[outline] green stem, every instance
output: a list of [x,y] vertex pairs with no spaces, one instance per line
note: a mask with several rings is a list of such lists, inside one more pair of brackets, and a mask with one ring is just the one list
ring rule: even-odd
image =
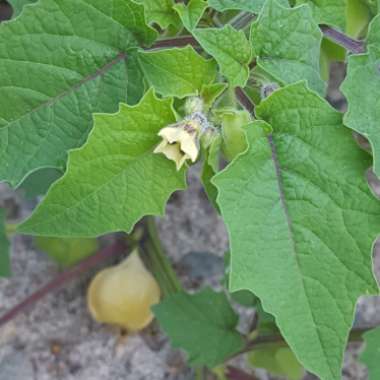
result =
[[166,254],[165,253],[160,241],[155,221],[153,217],[147,217],[145,225],[147,235],[143,242],[143,249],[147,256],[149,263],[148,263],[161,288],[162,292],[164,296],[170,295],[182,290],[182,287],[178,278]]

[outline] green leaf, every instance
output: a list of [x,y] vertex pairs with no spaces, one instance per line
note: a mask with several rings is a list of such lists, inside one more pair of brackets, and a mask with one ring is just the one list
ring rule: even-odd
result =
[[15,17],[18,16],[21,12],[24,6],[26,5],[35,3],[38,0],[8,0],[13,9],[13,15],[11,16]]
[[174,4],[173,0],[137,0],[138,2],[143,4],[145,9],[146,19],[149,23],[157,23],[161,28],[166,29],[170,25],[179,26],[180,22],[178,15],[174,9]]
[[209,6],[220,12],[228,10],[239,10],[246,11],[254,13],[258,13],[261,9],[262,5],[264,4],[265,0],[208,0]]
[[138,51],[130,51],[128,55],[127,74],[127,104],[134,105],[138,103],[146,92],[147,88],[144,78],[144,75],[141,69],[138,57]]
[[256,115],[269,123],[273,129],[273,135],[258,138],[256,128],[267,125],[261,121],[255,123],[256,127],[247,129],[249,147],[245,153],[239,156],[213,180],[219,191],[218,202],[229,231],[231,251],[230,291],[248,289],[259,297],[265,311],[275,316],[277,324],[292,350],[304,366],[323,380],[340,380],[343,354],[353,319],[355,303],[361,294],[378,294],[378,287],[373,275],[371,258],[373,243],[380,230],[380,203],[373,196],[364,175],[370,163],[370,156],[358,147],[349,130],[342,125],[341,114],[330,107],[327,102],[308,89],[304,81],[276,91],[256,108]]
[[190,0],[190,2],[186,5],[182,3],[174,5],[174,7],[186,29],[191,32],[197,25],[202,17],[203,14],[208,5],[207,6],[207,1],[203,0]]
[[10,246],[9,242],[7,238],[5,224],[5,211],[2,209],[0,209],[0,277],[5,277],[9,276],[11,272],[10,267],[10,263],[9,250]]
[[367,366],[368,370],[368,380],[378,380],[380,377],[380,368],[379,364],[380,358],[380,328],[376,328],[364,334],[365,348],[360,357],[361,362],[362,362]]
[[370,14],[368,6],[361,0],[321,0],[317,1],[313,0],[297,0],[296,4],[308,4],[311,8],[315,21],[319,24],[326,24],[347,32],[347,34],[353,37],[358,37],[368,23]]
[[203,101],[204,105],[204,109],[208,111],[212,106],[218,97],[223,94],[223,92],[227,89],[228,85],[225,83],[213,83],[215,84],[206,85],[202,86],[201,92],[200,95]]
[[216,75],[216,66],[214,61],[205,59],[195,52],[192,47],[188,46],[183,48],[164,49],[156,51],[139,52],[139,57],[142,69],[148,81],[155,89],[159,93],[164,96],[173,96],[181,98],[199,94],[203,85],[212,83]]
[[238,321],[238,317],[231,307],[224,293],[218,293],[208,288],[200,292],[192,295],[182,292],[177,293],[166,298],[158,305],[153,307],[153,311],[163,329],[169,337],[174,347],[178,347],[187,351],[190,364],[194,366],[205,366],[212,368],[221,363],[227,358],[242,349],[244,344],[242,337],[236,330]]
[[63,267],[67,267],[75,265],[75,264],[94,253],[98,247],[97,239],[73,238],[62,238],[50,237],[36,236],[35,243],[36,247],[45,253]]
[[322,34],[318,26],[314,21],[309,7],[305,5],[294,8],[285,8],[274,0],[268,0],[265,4],[256,22],[252,24],[251,33],[251,40],[255,55],[258,56],[257,61],[257,65],[281,83],[287,84],[306,79],[310,87],[321,94],[325,93],[325,84],[320,76],[319,59],[320,49],[322,38]]
[[219,65],[221,72],[228,80],[231,86],[235,87],[238,86],[244,87],[249,77],[249,64],[252,58],[252,50],[250,44],[243,31],[239,31],[228,25],[221,28],[211,28],[197,29],[193,31],[193,34],[205,51],[215,58]]
[[347,0],[320,0],[316,1],[312,0],[297,0],[296,3],[299,4],[308,4],[311,9],[316,22],[319,24],[325,24],[337,27],[344,31],[346,27],[346,16]]
[[0,26],[0,181],[8,181],[12,186],[16,186],[31,172],[39,168],[47,167],[64,168],[68,150],[83,144],[92,126],[92,112],[116,112],[119,101],[125,101],[127,84],[126,65],[125,59],[127,50],[140,44],[152,42],[157,34],[144,24],[143,7],[130,0],[79,1],[75,0],[40,0],[36,5],[26,7],[19,17]]
[[369,7],[361,0],[347,0],[346,19],[346,32],[350,37],[358,38],[362,37],[368,26],[368,24],[371,18],[371,13]]
[[249,360],[250,364],[257,368],[264,368],[272,374],[282,376],[286,376],[286,379],[291,380],[302,380],[305,371],[289,347],[285,347],[274,344],[270,344],[256,349],[249,354]]
[[48,168],[44,168],[30,174],[21,184],[18,189],[22,190],[24,191],[24,195],[27,199],[31,199],[41,195],[45,195],[50,187],[57,179],[63,175],[63,172],[56,169]]
[[380,14],[371,23],[367,44],[368,53],[359,55],[350,55],[348,62],[348,70],[346,78],[341,87],[343,93],[347,99],[348,103],[348,110],[344,118],[345,125],[361,134],[367,138],[371,144],[373,152],[373,161],[374,171],[379,178],[380,176],[380,109],[378,105],[378,100],[380,96],[380,44]]
[[153,148],[160,142],[157,134],[161,128],[176,121],[170,99],[160,100],[154,95],[153,91],[149,91],[137,106],[120,105],[119,112],[111,115],[103,114],[95,114],[95,125],[87,143],[80,149],[70,152],[67,171],[65,175],[54,184],[43,201],[29,219],[19,226],[19,232],[36,235],[68,237],[92,237],[114,231],[130,231],[133,226],[142,216],[163,214],[165,203],[172,192],[185,187],[184,171],[177,172],[174,163],[165,158],[162,154],[153,154]]

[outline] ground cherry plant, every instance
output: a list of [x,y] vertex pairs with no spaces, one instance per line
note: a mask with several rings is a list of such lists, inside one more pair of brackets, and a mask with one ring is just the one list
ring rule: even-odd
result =
[[[373,246],[380,229],[380,204],[366,178],[370,168],[374,178],[380,174],[380,2],[373,0],[53,0],[10,0],[14,17],[0,25],[0,181],[42,200],[30,216],[16,225],[6,223],[4,210],[0,212],[0,275],[10,276],[8,236],[15,233],[35,236],[35,244],[65,267],[92,263],[114,250],[134,252],[123,263],[98,274],[89,288],[88,305],[95,319],[138,332],[155,317],[174,345],[184,350],[201,379],[205,366],[221,379],[239,379],[251,377],[224,364],[231,358],[245,353],[249,366],[264,368],[293,380],[301,379],[305,370],[324,380],[340,380],[344,350],[349,340],[366,340],[362,361],[368,366],[370,380],[379,379],[379,330],[365,331],[352,328],[356,301],[360,295],[377,295],[379,291],[372,267]],[[153,216],[163,215],[167,201],[173,192],[186,190],[186,173],[195,163],[208,198],[227,226],[230,241],[222,292],[207,288],[192,294],[183,289],[158,240]],[[340,88],[346,102],[338,110],[328,103],[327,84],[333,62],[347,63],[346,76]],[[238,314],[234,311],[237,303],[257,310],[249,332],[237,330]],[[124,240],[96,254],[98,236],[115,233]],[[58,282],[71,277],[74,272],[69,267]]]

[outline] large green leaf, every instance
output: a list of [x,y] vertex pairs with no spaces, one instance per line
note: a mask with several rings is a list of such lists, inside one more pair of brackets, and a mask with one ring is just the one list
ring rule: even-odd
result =
[[189,358],[190,364],[194,366],[205,366],[212,368],[221,363],[227,358],[242,349],[244,345],[244,341],[236,329],[238,321],[238,317],[231,307],[224,293],[218,293],[208,288],[200,292],[192,295],[182,292],[177,293],[166,298],[158,305],[153,307],[153,311],[160,324],[169,337],[174,347],[178,347],[187,351]]
[[254,54],[258,56],[257,61],[258,66],[267,72],[281,83],[286,84],[306,79],[310,87],[321,94],[325,92],[325,84],[320,76],[319,59],[320,49],[322,38],[322,34],[318,26],[315,22],[308,6],[304,5],[294,8],[287,8],[282,6],[275,0],[267,0],[259,17],[256,22],[252,25],[251,34],[251,38]]
[[139,57],[143,71],[148,81],[155,89],[159,93],[165,96],[175,96],[181,98],[191,95],[199,94],[203,85],[209,84],[214,81],[216,74],[216,66],[214,60],[207,60],[195,52],[192,47],[188,46],[183,48],[164,49],[153,51],[140,52]]
[[360,357],[360,360],[367,366],[368,370],[368,380],[378,380],[380,377],[380,368],[379,364],[380,358],[380,328],[376,328],[368,332],[364,336],[365,344],[365,348]]
[[228,80],[231,86],[239,86],[244,87],[249,77],[249,68],[248,66],[252,57],[252,50],[250,44],[242,30],[238,31],[229,25],[222,28],[211,28],[197,29],[193,31],[193,34],[201,45],[219,64],[221,72]]
[[222,172],[213,179],[219,191],[218,202],[229,231],[231,250],[230,290],[249,289],[260,298],[265,311],[275,316],[277,324],[292,350],[303,365],[324,380],[341,380],[340,368],[349,331],[351,327],[356,299],[363,294],[378,294],[378,287],[373,275],[371,258],[373,243],[380,230],[380,204],[371,193],[364,173],[370,164],[368,154],[360,149],[352,138],[351,132],[342,125],[341,114],[330,107],[327,102],[300,82],[276,91],[256,108],[256,114],[272,126],[273,134],[260,137],[257,130],[264,122],[256,122],[256,128],[248,128],[249,149],[239,156]]
[[9,276],[10,274],[10,268],[9,247],[9,242],[6,235],[5,222],[5,211],[2,209],[0,209],[0,277]]
[[368,138],[372,146],[374,160],[373,164],[375,173],[380,177],[380,109],[379,105],[380,93],[380,72],[379,68],[380,52],[380,14],[372,21],[367,43],[368,53],[359,55],[350,55],[348,63],[348,71],[347,76],[341,88],[348,102],[348,110],[344,117],[344,121],[347,126],[358,132]]
[[11,5],[13,9],[13,15],[11,16],[15,17],[18,16],[21,12],[24,6],[26,5],[35,3],[38,0],[8,0],[8,1]]
[[126,57],[128,50],[141,44],[149,44],[155,37],[156,33],[144,24],[143,7],[130,0],[41,0],[34,6],[26,7],[20,16],[11,22],[3,23],[0,27],[0,181],[7,181],[16,187],[28,173],[42,167],[64,167],[69,149],[82,145],[91,129],[93,112],[115,112],[119,102],[126,99],[127,93]]
[[128,106],[121,103],[119,112],[111,115],[103,114],[96,114],[94,128],[87,143],[80,149],[70,152],[67,173],[52,186],[44,200],[29,219],[18,228],[20,232],[36,235],[70,237],[92,237],[114,231],[129,231],[143,215],[163,214],[166,200],[172,192],[185,187],[184,171],[177,172],[174,163],[165,158],[162,154],[154,154],[153,149],[159,141],[157,134],[160,129],[175,121],[171,99],[161,100],[157,99],[153,92],[149,91],[137,106]]

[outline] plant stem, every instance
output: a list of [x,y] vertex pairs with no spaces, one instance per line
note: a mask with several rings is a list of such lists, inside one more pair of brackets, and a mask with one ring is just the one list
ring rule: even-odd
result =
[[363,41],[353,39],[345,34],[334,29],[326,25],[320,25],[320,28],[323,33],[325,37],[343,47],[347,50],[355,54],[365,53],[365,46]]
[[147,50],[160,48],[173,47],[183,47],[187,45],[190,45],[194,47],[200,47],[198,43],[193,36],[189,35],[184,35],[186,36],[181,36],[170,38],[162,39],[157,41],[153,44],[151,48],[147,49]]
[[229,24],[235,28],[236,29],[243,29],[250,25],[250,24],[256,17],[254,14],[246,12],[242,12],[237,15],[231,20],[230,20]]
[[96,265],[114,256],[117,256],[123,254],[127,248],[125,242],[119,239],[112,244],[102,249],[95,254],[85,259],[72,268],[66,270],[42,287],[0,317],[0,326],[5,324],[22,312],[26,311],[30,307],[52,292],[62,287],[66,283],[72,280]]
[[253,115],[254,115],[255,104],[254,106],[254,104],[241,87],[237,87],[235,90],[235,93],[236,97],[241,105],[250,113]]
[[146,235],[142,242],[142,247],[147,256],[151,269],[159,284],[164,296],[170,295],[182,290],[182,287],[178,278],[166,254],[165,253],[159,238],[155,221],[153,217],[148,217],[145,219]]

